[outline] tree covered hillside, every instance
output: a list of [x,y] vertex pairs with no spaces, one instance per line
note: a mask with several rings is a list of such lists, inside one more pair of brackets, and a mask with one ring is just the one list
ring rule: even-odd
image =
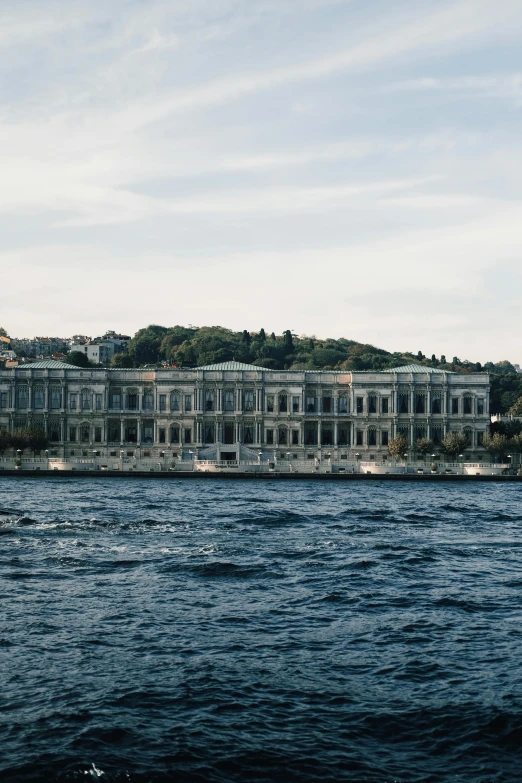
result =
[[266,332],[263,328],[256,332],[237,332],[218,326],[195,327],[151,325],[138,331],[129,344],[129,357],[117,356],[114,360],[114,366],[155,364],[165,363],[178,367],[192,367],[233,360],[273,369],[330,369],[354,371],[386,369],[405,364],[415,363],[464,374],[483,371],[489,372],[491,379],[491,412],[507,412],[522,396],[522,375],[507,361],[482,365],[454,357],[449,361],[445,355],[427,357],[421,352],[389,352],[371,345],[344,338],[334,339],[319,339],[314,336],[298,336],[287,330],[281,335]]

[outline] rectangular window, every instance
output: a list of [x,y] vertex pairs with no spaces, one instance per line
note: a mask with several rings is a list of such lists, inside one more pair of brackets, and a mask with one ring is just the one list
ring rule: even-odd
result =
[[244,426],[244,443],[247,444],[253,444],[254,438],[254,426],[249,424]]
[[267,429],[266,432],[266,441],[267,445],[273,445],[274,441],[274,433],[273,429]]
[[292,430],[292,445],[299,445],[299,431],[297,430]]
[[356,410],[358,414],[362,414],[363,412],[363,397],[357,397],[356,400]]
[[192,432],[190,428],[186,428],[185,430],[184,428],[184,440],[185,444],[191,444],[192,440],[191,434]]
[[36,388],[33,393],[33,401],[34,409],[44,409],[44,390]]
[[470,415],[472,412],[472,398],[470,397],[464,397],[463,411],[465,415]]
[[172,411],[176,412],[180,410],[180,395],[176,392],[172,392],[171,395],[171,411]]
[[0,407],[1,409],[5,409],[9,406],[7,404],[8,402],[8,393],[6,392],[1,392],[0,395]]
[[270,394],[266,396],[266,404],[267,412],[269,413],[273,413],[274,409],[274,395]]
[[90,409],[90,393],[87,389],[82,392],[82,410],[86,410]]
[[287,396],[284,392],[279,395],[279,412],[283,413],[287,413]]
[[77,428],[75,427],[69,427],[69,441],[72,442],[76,442],[77,436]]
[[381,442],[382,446],[388,446],[389,442],[389,432],[385,430],[381,432]]
[[188,394],[189,395],[185,395],[185,399],[184,408],[185,412],[190,412],[192,409],[192,395]]
[[254,390],[246,390],[244,396],[244,410],[250,412],[254,411]]
[[88,424],[86,424],[81,426],[80,431],[81,441],[84,442],[89,442],[90,436],[90,429]]
[[151,393],[147,393],[143,395],[143,409],[147,411],[152,411],[153,409],[153,394]]
[[175,425],[174,424],[171,428],[170,433],[170,442],[176,444],[180,443],[179,442],[180,432],[179,426]]
[[344,414],[348,413],[348,398],[345,396],[341,396],[339,399],[339,412],[340,414]]
[[324,396],[322,400],[322,409],[323,413],[327,413],[327,414],[331,413],[332,409],[332,398],[329,396]]
[[143,428],[143,434],[142,439],[145,444],[153,444],[153,424],[149,422],[150,423],[144,423]]
[[369,429],[368,432],[368,445],[371,446],[376,446],[377,444],[377,434],[375,429]]
[[306,396],[306,412],[309,413],[315,413],[316,411],[316,397],[314,396]]
[[292,412],[294,413],[298,413],[299,411],[299,406],[300,400],[299,396],[293,396],[292,399]]
[[166,403],[167,398],[166,394],[163,394],[159,395],[159,410],[163,412],[166,411],[167,407],[167,401]]
[[482,447],[483,445],[485,432],[477,432],[477,445],[478,447]]
[[369,396],[368,397],[368,413],[373,414],[377,413],[377,399],[375,395],[371,395]]
[[415,395],[415,413],[420,414],[425,413],[425,395],[421,393]]
[[389,412],[389,398],[382,398],[381,401],[381,410],[382,414],[388,414]]
[[159,443],[163,443],[163,445],[166,441],[166,437],[165,428],[159,428],[158,435],[159,433]]
[[101,443],[102,437],[102,428],[100,427],[95,427],[95,431],[94,440],[97,443]]
[[95,396],[95,409],[99,411],[103,409],[102,408],[103,395],[98,393]]
[[483,415],[484,413],[484,400],[482,399],[478,399],[477,402],[477,415]]
[[435,396],[432,401],[432,414],[441,414],[441,400],[440,396]]
[[454,415],[458,415],[459,411],[459,402],[458,398],[452,398],[451,402],[451,406],[452,414]]
[[[110,405],[111,409],[117,410],[121,410],[121,396],[120,392],[112,392],[110,398]],[[76,397],[76,395],[70,395],[72,396]],[[76,404],[73,406],[76,407]]]
[[127,408],[130,410],[135,410],[137,409],[138,401],[138,395],[135,393],[129,393],[127,399],[128,399]]
[[362,446],[363,444],[363,433],[361,430],[357,430],[356,435],[356,445],[358,446]]

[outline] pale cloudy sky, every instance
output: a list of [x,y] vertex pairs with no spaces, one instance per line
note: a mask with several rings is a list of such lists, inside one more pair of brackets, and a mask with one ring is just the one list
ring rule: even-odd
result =
[[479,360],[522,360],[519,301],[522,291],[522,0],[57,0],[2,0],[0,7],[0,322],[13,336],[95,334],[110,328],[130,333],[150,322],[224,326],[354,338],[392,350],[413,350]]

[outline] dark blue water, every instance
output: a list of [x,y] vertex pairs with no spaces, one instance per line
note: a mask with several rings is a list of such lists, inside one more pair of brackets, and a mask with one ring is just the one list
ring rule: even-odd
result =
[[522,780],[522,489],[521,485],[285,482],[18,479],[0,478],[0,519],[0,780],[21,781],[331,781],[487,783]]

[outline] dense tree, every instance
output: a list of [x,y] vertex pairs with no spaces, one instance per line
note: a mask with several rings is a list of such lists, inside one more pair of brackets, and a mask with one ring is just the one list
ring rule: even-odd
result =
[[434,445],[432,440],[428,438],[424,437],[417,440],[414,445],[414,450],[424,456],[427,454],[432,452]]
[[490,435],[488,433],[484,438],[483,445],[494,457],[501,457],[507,454],[510,449],[510,439],[505,435],[497,432]]
[[0,428],[0,454],[3,454],[6,449],[10,448],[11,444],[10,434],[4,429]]
[[449,456],[454,457],[462,453],[462,451],[468,447],[469,443],[467,437],[462,433],[449,432],[444,438],[442,442],[442,450]]
[[85,353],[78,351],[73,351],[68,354],[63,361],[74,366],[81,367],[87,367],[92,366]]
[[406,453],[408,448],[408,440],[404,435],[400,434],[393,438],[389,442],[388,449],[391,456],[396,460],[402,459]]
[[521,395],[510,408],[508,412],[510,415],[515,416],[522,416],[522,397]]
[[133,368],[134,364],[132,357],[128,354],[124,353],[115,353],[111,360],[110,366],[114,368]]
[[0,327],[0,336],[8,337],[8,333],[7,332],[4,328]]
[[23,452],[25,449],[30,447],[30,434],[28,428],[21,428],[13,430],[10,434],[10,445],[15,451],[19,450]]
[[129,343],[128,350],[129,353],[137,364],[156,363],[160,360],[160,351],[163,339],[169,330],[165,327],[156,325],[150,325],[143,329],[139,330]]

